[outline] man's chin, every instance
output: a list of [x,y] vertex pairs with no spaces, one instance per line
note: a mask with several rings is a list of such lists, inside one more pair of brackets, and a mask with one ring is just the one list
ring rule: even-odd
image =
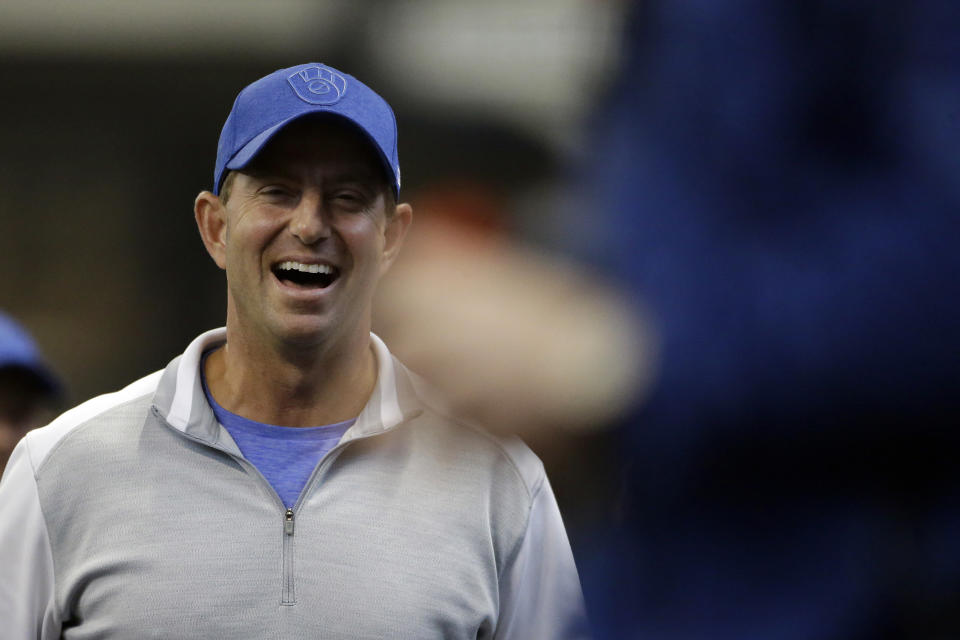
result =
[[274,332],[276,338],[279,343],[293,347],[302,348],[318,347],[329,342],[335,338],[336,333],[329,323],[324,322],[316,318],[304,318],[285,322]]
[[332,345],[345,345],[351,342],[349,334],[359,330],[360,322],[326,316],[310,315],[294,315],[278,318],[274,326],[273,337],[280,347],[306,353]]

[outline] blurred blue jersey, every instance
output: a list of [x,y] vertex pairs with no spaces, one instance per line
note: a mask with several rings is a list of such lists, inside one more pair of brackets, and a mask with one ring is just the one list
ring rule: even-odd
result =
[[636,8],[619,80],[598,110],[577,218],[569,226],[570,243],[651,310],[662,341],[662,368],[651,396],[622,427],[624,478],[616,514],[579,548],[585,589],[601,638],[900,638],[957,632],[960,612],[960,473],[956,469],[958,396],[960,183],[960,4],[930,1],[893,7],[860,2],[687,2],[643,2]]

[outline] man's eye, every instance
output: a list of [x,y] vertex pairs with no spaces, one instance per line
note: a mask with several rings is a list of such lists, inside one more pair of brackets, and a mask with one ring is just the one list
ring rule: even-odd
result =
[[260,190],[261,195],[272,198],[289,197],[293,195],[291,190],[280,186],[269,186]]
[[339,192],[334,195],[334,200],[347,204],[351,204],[355,205],[363,203],[364,199],[362,195],[356,192],[347,191],[345,192]]

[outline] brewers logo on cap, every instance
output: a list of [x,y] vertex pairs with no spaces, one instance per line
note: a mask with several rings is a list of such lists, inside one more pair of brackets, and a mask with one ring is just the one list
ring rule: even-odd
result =
[[347,83],[344,77],[328,68],[321,66],[311,66],[300,69],[289,76],[288,81],[299,98],[308,103],[318,105],[330,105],[339,101],[346,93]]

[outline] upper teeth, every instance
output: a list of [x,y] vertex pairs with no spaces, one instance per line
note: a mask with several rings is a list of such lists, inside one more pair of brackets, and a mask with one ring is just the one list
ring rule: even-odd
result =
[[294,261],[285,261],[279,265],[279,269],[284,270],[294,270],[309,273],[317,273],[332,274],[333,269],[331,266],[323,264],[306,264]]

